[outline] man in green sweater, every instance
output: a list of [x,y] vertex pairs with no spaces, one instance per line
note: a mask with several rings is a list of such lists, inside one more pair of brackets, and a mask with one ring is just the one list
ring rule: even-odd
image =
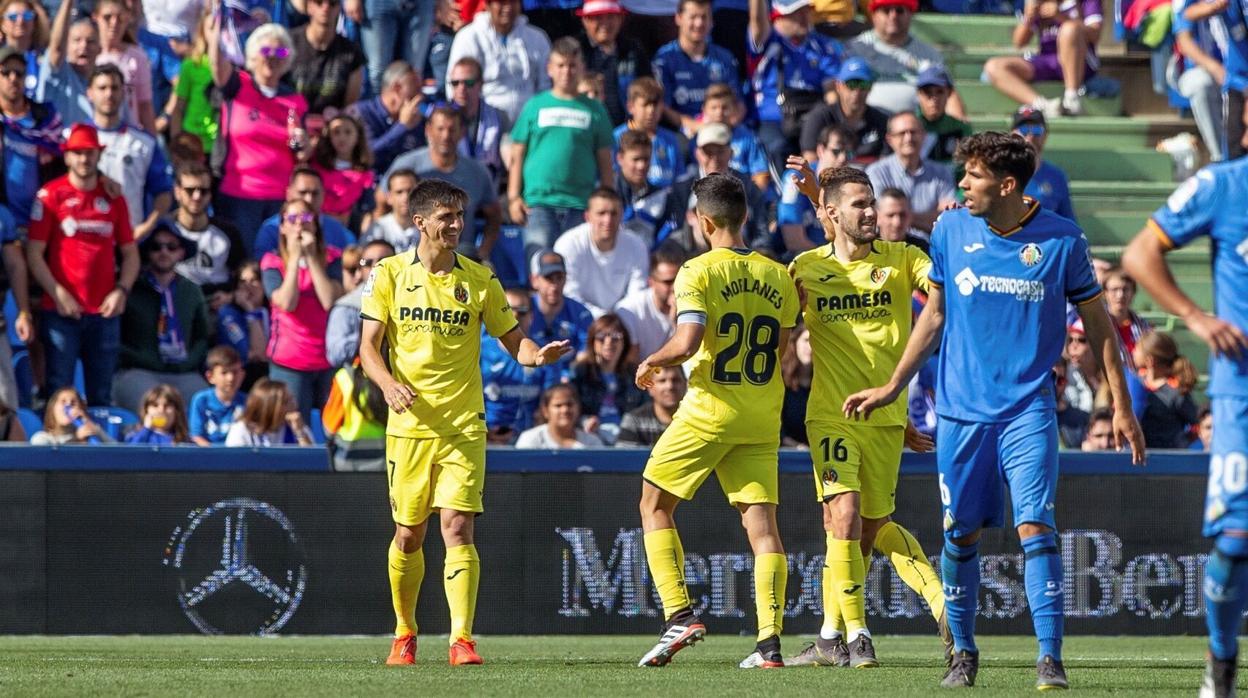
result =
[[194,243],[180,236],[168,221],[160,220],[150,235],[140,243],[142,270],[132,290],[121,320],[121,345],[117,372],[114,377],[112,389],[113,405],[137,412],[143,394],[155,385],[166,383],[178,389],[187,401],[196,392],[207,387],[203,377],[202,366],[209,347],[210,329],[207,305],[199,286],[175,273],[176,264],[195,252]]

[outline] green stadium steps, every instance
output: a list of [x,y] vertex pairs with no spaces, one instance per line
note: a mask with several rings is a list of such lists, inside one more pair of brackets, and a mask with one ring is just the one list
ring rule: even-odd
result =
[[1009,45],[1012,32],[1017,20],[1011,16],[965,15],[943,14],[932,12],[921,12],[914,17],[911,27],[912,34],[925,41],[942,47],[957,46],[986,46]]
[[[960,80],[955,82],[956,88],[970,114],[1010,114],[1018,108],[1018,103],[1003,94],[991,85],[976,81]],[[1118,116],[1122,114],[1122,102],[1120,97],[1108,98],[1092,98],[1088,97],[1083,100],[1085,113],[1090,116]],[[1047,98],[1059,97],[1062,93],[1063,87],[1060,82],[1042,82],[1033,84],[1038,93]]]
[[1173,186],[1173,160],[1169,155],[1150,149],[1137,148],[1133,149],[1105,148],[1094,150],[1045,147],[1044,158],[1064,169],[1070,178],[1081,180],[1147,182],[1159,182]]

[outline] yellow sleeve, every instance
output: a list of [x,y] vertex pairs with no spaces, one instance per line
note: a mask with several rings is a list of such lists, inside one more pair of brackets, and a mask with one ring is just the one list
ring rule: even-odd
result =
[[389,310],[392,304],[394,285],[393,277],[389,265],[382,263],[374,266],[368,278],[365,282],[361,300],[361,317],[385,323],[390,314]]
[[482,313],[482,320],[488,333],[494,337],[501,337],[517,326],[518,322],[506,297],[500,281],[496,276],[491,274],[487,283],[485,298]]
[[707,308],[706,297],[706,278],[702,268],[693,266],[687,263],[679,270],[674,286],[674,290],[677,312],[677,323],[686,322],[706,323]]
[[925,293],[930,292],[930,284],[929,275],[932,265],[930,258],[918,248],[911,245],[906,245],[908,265],[911,287],[920,289]]
[[782,303],[781,314],[781,326],[784,328],[790,328],[795,326],[797,321],[797,317],[800,311],[800,300],[794,280],[791,278],[785,278],[784,299]]

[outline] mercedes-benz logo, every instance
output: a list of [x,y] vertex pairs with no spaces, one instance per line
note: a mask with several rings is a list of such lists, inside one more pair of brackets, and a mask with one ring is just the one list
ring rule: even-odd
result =
[[175,528],[165,549],[163,564],[176,572],[178,601],[186,617],[204,634],[243,633],[261,635],[277,633],[290,620],[302,600],[308,577],[304,553],[290,521],[282,511],[265,502],[249,498],[232,498],[189,512],[185,525]]

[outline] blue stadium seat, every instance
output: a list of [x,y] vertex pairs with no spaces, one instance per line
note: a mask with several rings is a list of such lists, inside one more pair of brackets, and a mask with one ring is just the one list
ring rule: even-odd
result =
[[327,441],[322,420],[322,411],[318,408],[314,408],[310,414],[310,421],[309,425],[313,439],[316,444],[323,444]]
[[140,420],[136,414],[124,408],[114,407],[97,406],[88,408],[88,412],[93,420],[100,424],[114,440],[121,441],[126,430],[131,425],[138,424]]
[[18,408],[17,412],[20,423],[25,431],[28,439],[37,432],[43,430],[43,421],[42,417],[29,408]]
[[24,349],[14,351],[13,360],[13,367],[18,395],[18,405],[13,407],[20,407],[27,408],[31,407],[33,391],[33,375],[28,352]]

